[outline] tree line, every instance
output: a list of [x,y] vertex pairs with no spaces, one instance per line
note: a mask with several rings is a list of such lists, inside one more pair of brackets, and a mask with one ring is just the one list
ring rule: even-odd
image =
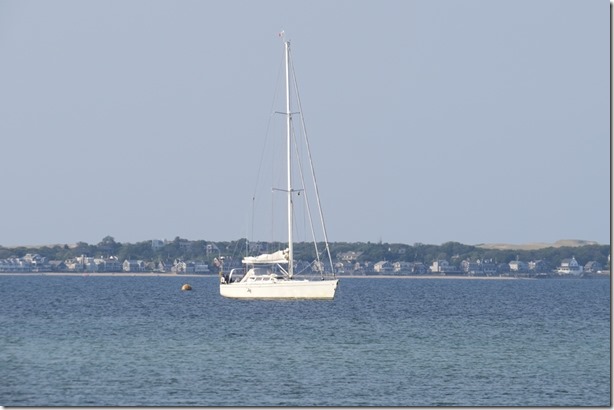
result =
[[[452,263],[459,263],[463,260],[490,260],[496,263],[508,263],[513,260],[532,261],[543,260],[551,266],[558,266],[563,259],[574,257],[582,266],[591,261],[597,261],[609,270],[610,245],[595,245],[551,247],[533,250],[512,250],[488,249],[456,242],[448,242],[438,245],[416,243],[412,245],[399,243],[343,242],[332,242],[330,247],[333,258],[350,251],[358,253],[356,261],[361,263],[382,261],[395,262],[421,262],[428,265],[437,260],[446,260]],[[120,260],[171,261],[176,259],[204,261],[212,265],[215,258],[225,257],[240,260],[253,246],[244,238],[233,241],[211,241],[201,240],[191,241],[177,237],[171,241],[165,241],[161,246],[153,247],[151,240],[134,243],[119,243],[109,235],[96,244],[89,244],[81,241],[74,245],[59,245],[35,247],[0,247],[0,259],[20,258],[28,254],[38,254],[50,260],[66,260],[84,255],[98,257],[116,256]],[[315,259],[315,251],[312,243],[297,243],[294,247],[295,260],[311,261]],[[274,251],[285,247],[284,243],[259,243],[261,251]],[[323,244],[318,247],[324,249]]]

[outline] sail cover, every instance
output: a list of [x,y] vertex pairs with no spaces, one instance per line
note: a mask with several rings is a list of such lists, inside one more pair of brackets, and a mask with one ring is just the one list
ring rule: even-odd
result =
[[271,254],[263,254],[256,256],[249,256],[244,258],[243,261],[244,264],[288,264],[288,254],[289,250],[287,249],[285,250],[281,250]]

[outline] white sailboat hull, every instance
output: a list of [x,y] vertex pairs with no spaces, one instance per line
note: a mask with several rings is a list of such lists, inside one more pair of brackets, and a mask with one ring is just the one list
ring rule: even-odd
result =
[[338,285],[339,279],[331,280],[312,281],[306,280],[286,280],[258,282],[240,282],[228,284],[220,284],[220,294],[225,297],[229,298],[246,299],[318,299],[322,300],[333,299]]

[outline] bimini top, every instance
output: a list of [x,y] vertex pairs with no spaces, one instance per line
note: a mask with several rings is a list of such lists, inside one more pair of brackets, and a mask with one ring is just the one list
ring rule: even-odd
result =
[[287,264],[289,257],[289,249],[284,249],[271,254],[263,254],[256,256],[248,256],[242,259],[243,264]]

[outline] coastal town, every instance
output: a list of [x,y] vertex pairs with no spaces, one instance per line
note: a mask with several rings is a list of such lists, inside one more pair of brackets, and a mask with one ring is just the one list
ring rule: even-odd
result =
[[[607,258],[607,266],[595,260],[590,260],[581,265],[572,254],[554,266],[544,260],[522,260],[517,258],[508,262],[499,262],[491,258],[460,258],[454,255],[449,259],[436,259],[430,262],[393,260],[385,260],[373,261],[365,260],[361,251],[337,252],[334,262],[335,272],[340,275],[357,276],[416,276],[425,275],[487,277],[521,277],[534,278],[567,277],[609,277],[610,254]],[[82,255],[61,260],[50,259],[37,253],[28,253],[20,257],[16,256],[0,259],[0,273],[85,273],[122,273],[137,274],[142,273],[191,274],[217,274],[222,270],[241,267],[241,257],[224,257],[216,244],[210,243],[204,246],[201,259],[161,258],[154,260],[119,258],[117,255],[99,256]],[[298,272],[319,272],[325,269],[322,263],[297,260],[296,264]],[[154,251],[162,249],[166,242],[152,239],[150,248]],[[182,240],[183,247],[190,245],[189,241]]]

